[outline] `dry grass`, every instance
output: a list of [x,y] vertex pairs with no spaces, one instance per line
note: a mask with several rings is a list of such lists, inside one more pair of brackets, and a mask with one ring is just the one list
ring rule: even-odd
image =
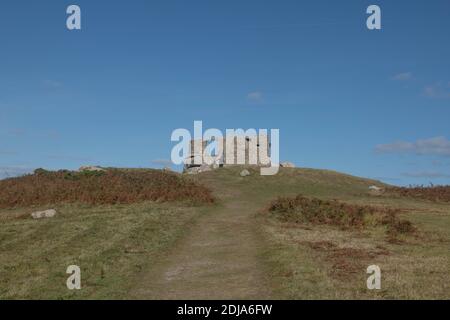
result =
[[331,277],[341,279],[352,277],[354,275],[359,273],[373,261],[382,255],[389,255],[390,253],[384,246],[378,246],[374,248],[363,248],[339,247],[336,243],[329,241],[305,241],[304,243],[314,250],[324,254],[325,256],[324,260],[326,261],[329,266],[329,273]]
[[214,200],[209,189],[183,177],[175,173],[165,172],[158,170],[141,170],[137,171],[113,169],[101,172],[77,172],[64,170],[55,172],[39,169],[33,174],[0,181],[0,208],[9,208],[62,203],[84,203],[93,205],[114,204],[128,204],[146,201],[156,201],[160,202],[175,201],[184,201],[194,203],[212,203]]
[[310,198],[299,195],[295,197],[280,197],[270,203],[267,209],[272,215],[282,222],[297,223],[310,223],[320,225],[326,225],[337,226],[344,229],[361,229],[382,225],[387,227],[387,233],[392,239],[398,234],[407,234],[412,233],[417,230],[410,221],[399,219],[398,214],[401,210],[382,207],[350,204],[334,200],[325,200],[314,198]]
[[[120,299],[129,298],[128,293],[135,285],[142,282],[143,271],[154,267],[159,261],[161,255],[174,246],[177,241],[185,236],[191,225],[202,215],[216,206],[186,206],[179,202],[156,203],[151,201],[133,204],[95,206],[75,204],[58,205],[58,216],[51,219],[36,220],[32,219],[2,219],[13,210],[0,210],[0,299]],[[67,277],[66,270],[72,263],[81,267],[81,279],[82,290],[67,290],[66,283]],[[16,209],[15,211],[26,211],[26,209]]]
[[[229,202],[237,197],[231,194],[231,190],[255,208],[268,208],[267,199],[274,199],[279,196],[294,198],[299,194],[309,197],[331,201],[336,198],[342,203],[363,206],[369,205],[378,208],[373,216],[367,216],[367,224],[358,227],[313,223],[301,219],[283,222],[282,213],[266,211],[257,215],[265,242],[261,253],[262,265],[267,266],[274,299],[450,299],[450,284],[447,280],[450,273],[450,210],[449,203],[424,201],[420,199],[395,196],[387,192],[379,197],[368,196],[369,185],[389,187],[378,182],[322,170],[281,168],[279,174],[272,176],[260,176],[258,172],[249,167],[252,175],[244,179],[239,176],[242,167],[237,166],[218,169],[194,177],[214,189],[221,195],[226,194]],[[383,208],[398,208],[395,221],[409,221],[419,230],[411,234],[398,234],[395,243],[389,236],[389,223],[383,225],[383,213]],[[382,272],[382,290],[367,290],[367,270],[369,265],[379,265]],[[391,224],[393,230],[408,228],[409,223]]]
[[[448,247],[448,229],[444,228],[445,234],[440,235],[446,238],[445,242],[431,237],[417,239],[413,237],[405,237],[406,241],[400,244],[389,242],[380,230],[345,230],[327,225],[315,225],[309,224],[297,227],[274,219],[266,219],[265,230],[271,245],[268,249],[267,257],[272,266],[273,282],[276,287],[276,293],[279,298],[301,299],[449,299],[450,289],[447,279],[450,269]],[[366,285],[367,275],[366,270],[369,265],[379,265],[382,271],[382,290],[367,290]],[[448,227],[448,216],[437,216],[433,222]],[[426,213],[409,213],[416,223],[418,217],[426,217]]]
[[[241,225],[243,215],[258,208],[267,207],[267,200],[278,196],[291,197],[287,203],[281,202],[276,210],[256,215],[255,229],[261,228],[261,242],[254,247],[251,241],[240,242],[242,246],[257,253],[261,261],[256,268],[239,269],[239,277],[250,277],[257,272],[266,272],[270,283],[266,291],[273,293],[273,298],[292,299],[450,299],[450,287],[448,277],[450,270],[450,203],[427,201],[385,193],[379,197],[372,197],[367,194],[368,187],[376,182],[320,170],[281,168],[279,175],[263,177],[251,169],[252,175],[243,179],[239,174],[243,168],[236,166],[187,177],[185,184],[197,181],[213,189],[221,206],[191,207],[178,202],[156,203],[152,201],[128,205],[99,206],[81,205],[57,205],[58,216],[52,219],[36,220],[29,218],[30,207],[0,210],[0,266],[0,297],[4,299],[31,298],[73,299],[82,298],[129,298],[131,290],[143,282],[144,277],[163,266],[161,257],[165,256],[188,235],[200,228],[198,219],[202,214],[214,216],[226,207],[232,215],[227,215],[228,224],[218,223],[222,216],[202,221],[207,228],[216,228],[222,238],[235,234],[234,223]],[[331,205],[328,213],[316,220],[309,220],[302,217],[294,199],[298,193],[311,197],[307,202],[320,197],[317,211]],[[66,267],[70,264],[78,264],[82,269],[82,291],[70,293],[64,284],[67,278]],[[366,267],[373,264],[380,266],[382,273],[382,290],[368,290]],[[236,251],[228,244],[219,247],[217,254],[236,257]],[[362,209],[363,219],[358,216],[356,208],[349,210],[351,203],[362,208],[369,204],[377,209],[371,214],[371,209]],[[223,272],[222,282],[235,283],[234,273]],[[225,294],[232,295],[236,289],[248,290],[244,282],[239,283]],[[388,241],[390,230],[400,232],[394,241]],[[399,234],[415,226],[421,231],[411,234]],[[339,217],[341,211],[354,212],[355,217]],[[400,211],[393,210],[394,218],[387,214],[384,208],[399,208]],[[239,229],[243,237],[260,237]],[[0,182],[0,194],[5,194],[5,182]],[[217,237],[202,244],[216,245]],[[203,283],[193,282],[199,291]],[[326,202],[342,204],[336,207]],[[185,180],[178,175],[173,174],[177,179]],[[410,223],[398,217],[407,217]],[[140,172],[148,170],[128,170]]]
[[436,202],[450,202],[450,186],[431,186],[427,187],[421,186],[416,186],[414,187],[392,187],[387,190],[389,193],[405,197],[415,198],[433,201]]

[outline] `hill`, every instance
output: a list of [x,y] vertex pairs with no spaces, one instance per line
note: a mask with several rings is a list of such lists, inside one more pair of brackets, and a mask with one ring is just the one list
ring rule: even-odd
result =
[[[110,204],[63,202],[53,205],[59,213],[54,219],[34,220],[28,216],[31,211],[45,207],[17,207],[0,210],[0,262],[3,266],[0,276],[0,298],[136,298],[140,299],[165,298],[255,298],[307,299],[314,298],[450,298],[450,287],[446,279],[450,271],[450,207],[448,203],[417,199],[387,192],[380,194],[370,193],[369,186],[390,187],[379,182],[326,170],[282,168],[276,176],[260,176],[257,167],[247,167],[251,175],[243,178],[239,174],[244,167],[232,166],[196,175],[179,177],[187,183],[211,193],[215,202],[157,201],[150,199]],[[407,221],[412,231],[391,236],[389,221],[385,223],[342,223],[342,215],[359,214],[360,210],[376,216],[379,212],[393,212],[399,221]],[[72,263],[82,268],[82,291],[69,291],[65,286],[65,268]],[[382,271],[382,289],[373,291],[366,289],[366,267],[373,264],[379,265]],[[302,211],[312,204],[318,215],[326,208],[331,214],[322,215],[320,219],[303,219]]]

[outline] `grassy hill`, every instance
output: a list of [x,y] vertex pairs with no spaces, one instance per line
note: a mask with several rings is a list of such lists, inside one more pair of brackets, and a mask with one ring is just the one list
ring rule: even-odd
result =
[[[135,196],[130,200],[117,202],[118,197],[109,197],[110,201],[82,201],[86,195],[79,199],[72,193],[62,198],[58,195],[67,188],[67,181],[54,190],[54,203],[35,190],[30,193],[29,188],[38,177],[24,177],[0,182],[0,194],[8,194],[8,205],[0,205],[0,287],[0,298],[41,298],[64,299],[87,298],[289,298],[298,299],[323,298],[450,298],[450,285],[446,279],[450,271],[450,203],[411,198],[397,193],[370,194],[369,186],[389,187],[379,182],[325,170],[282,168],[276,176],[260,176],[257,168],[248,166],[251,176],[240,177],[241,167],[228,167],[192,176],[143,170],[134,171],[131,183],[129,173],[113,172],[125,180],[126,188],[109,187],[106,177],[89,177],[88,184],[97,193],[95,198],[106,199],[98,189],[109,195],[113,189],[123,195],[131,187]],[[299,216],[308,202],[319,203],[318,212],[324,208],[338,215],[370,205],[374,213],[394,210],[398,219],[410,222],[415,231],[388,237],[388,224],[341,225],[330,223],[330,215],[324,215],[325,220],[281,219],[269,207],[275,201],[289,201],[289,207],[283,216]],[[82,291],[70,291],[65,287],[67,265],[78,264],[82,270]],[[366,267],[372,264],[380,265],[382,272],[382,290],[372,291],[366,289]],[[52,219],[32,220],[29,215],[33,210],[57,208],[58,215]],[[46,201],[21,203],[12,201],[16,193],[26,198],[38,194]],[[179,196],[161,197],[137,196],[158,194],[149,185]],[[293,201],[299,195],[311,200]],[[201,201],[186,201],[186,194],[196,199]],[[185,186],[196,193],[186,192]],[[156,176],[161,183],[155,185]]]

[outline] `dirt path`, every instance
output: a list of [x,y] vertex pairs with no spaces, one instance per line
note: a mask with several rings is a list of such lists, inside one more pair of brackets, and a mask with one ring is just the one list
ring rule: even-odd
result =
[[213,212],[207,214],[199,219],[186,236],[162,261],[155,266],[131,294],[134,297],[141,299],[264,299],[270,297],[270,290],[265,278],[263,267],[257,256],[262,244],[253,215],[255,209],[252,205],[237,195],[226,196],[218,194],[224,204]]

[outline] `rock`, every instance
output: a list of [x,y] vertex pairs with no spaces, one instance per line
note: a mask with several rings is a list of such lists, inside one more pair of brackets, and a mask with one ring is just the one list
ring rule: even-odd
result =
[[210,171],[212,170],[211,166],[210,166],[206,164],[202,164],[200,167],[201,172]]
[[164,167],[162,170],[163,171],[170,172],[174,171],[169,167]]
[[198,174],[204,172],[210,171],[212,170],[210,166],[206,164],[202,164],[201,166],[197,167],[191,167],[185,170],[186,173],[189,174]]
[[83,166],[79,168],[79,171],[90,171],[88,172],[97,171],[106,171],[106,170],[100,167],[96,166]]
[[371,186],[369,186],[369,193],[372,195],[378,196],[383,194],[384,193],[384,189],[380,187],[373,185]]
[[281,164],[280,162],[280,167],[289,168],[294,168],[296,167],[294,163],[290,162],[282,162]]
[[199,167],[192,167],[184,169],[184,173],[189,174],[198,174],[199,172]]
[[53,209],[49,209],[49,210],[35,212],[31,214],[32,218],[35,219],[47,218],[51,218],[55,216],[57,212]]
[[240,176],[243,177],[250,176],[250,172],[246,169],[245,169],[241,171]]
[[199,167],[193,167],[186,169],[185,173],[186,172],[188,174],[197,174],[201,172]]

